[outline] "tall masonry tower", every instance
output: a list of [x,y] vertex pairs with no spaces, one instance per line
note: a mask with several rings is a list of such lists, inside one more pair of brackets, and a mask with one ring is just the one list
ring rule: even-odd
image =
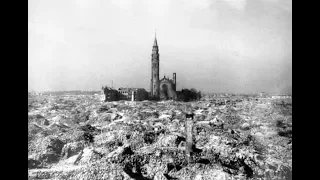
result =
[[159,72],[159,55],[158,51],[159,51],[157,42],[156,35],[155,38],[152,51],[151,68],[151,81],[150,85],[151,95],[154,97],[159,97],[160,95],[160,89]]

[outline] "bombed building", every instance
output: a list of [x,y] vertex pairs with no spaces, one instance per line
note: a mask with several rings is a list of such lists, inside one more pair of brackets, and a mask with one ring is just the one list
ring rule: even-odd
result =
[[159,49],[156,37],[155,38],[152,51],[151,60],[151,73],[150,92],[151,98],[164,100],[173,99],[177,99],[176,86],[176,73],[173,73],[173,79],[166,78],[165,76],[160,81],[159,76],[159,70],[160,72],[159,63],[160,57],[159,53]]
[[124,100],[129,100],[140,101],[148,99],[148,92],[143,88],[119,88],[118,91],[121,95],[121,99]]
[[104,101],[116,101],[121,100],[122,96],[120,92],[115,89],[108,87],[102,87],[102,90],[104,94]]
[[157,99],[166,100],[172,99],[177,100],[176,83],[177,85],[176,78],[176,73],[173,73],[173,79],[164,76],[160,81],[159,76],[159,70],[160,72],[159,63],[160,56],[159,53],[159,49],[156,37],[155,37],[152,49],[151,60],[151,73],[150,92],[148,93],[145,89],[141,88],[119,88],[118,90],[111,88],[106,87],[102,87],[103,91],[105,95],[105,101],[129,100],[141,101],[143,100],[152,99],[159,100]]
[[176,86],[175,73],[173,74],[174,78],[172,79],[167,78],[164,76],[160,81],[160,99],[166,100],[169,99],[177,99]]

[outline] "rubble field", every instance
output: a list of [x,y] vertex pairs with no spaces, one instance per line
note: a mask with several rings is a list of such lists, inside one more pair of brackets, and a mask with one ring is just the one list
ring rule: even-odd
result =
[[[251,98],[205,98],[200,101],[188,102],[166,101],[146,101],[134,102],[126,101],[102,102],[99,95],[75,95],[45,96],[28,96],[28,179],[72,179],[76,180],[89,179],[141,179],[150,180],[193,179],[197,180],[204,179],[212,180],[243,179],[292,179],[292,99]],[[192,125],[186,123],[186,113],[194,113]]]

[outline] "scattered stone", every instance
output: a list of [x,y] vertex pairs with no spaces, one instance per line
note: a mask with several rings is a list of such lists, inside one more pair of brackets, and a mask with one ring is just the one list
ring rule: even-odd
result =
[[65,144],[62,150],[61,156],[65,158],[68,158],[77,154],[84,148],[84,144],[81,142],[75,142],[71,143]]
[[[99,97],[89,96],[52,96],[43,101],[35,101],[28,103],[28,176],[37,179],[41,178],[50,179],[188,179],[247,179],[258,174],[262,179],[271,177],[282,179],[291,175],[292,165],[292,135],[292,120],[289,106],[278,106],[274,108],[268,99],[258,101],[247,98],[242,101],[223,99],[197,101],[188,103],[172,101],[157,102],[147,101],[133,103],[124,101],[101,103]],[[193,113],[194,126],[186,134],[185,107],[191,105],[187,112]],[[188,162],[185,156],[186,149],[190,149],[186,139],[190,140],[188,133],[192,135],[192,144],[190,154],[193,160]],[[76,115],[81,122],[72,124]],[[278,108],[288,108],[283,110]]]
[[241,125],[241,130],[249,130],[250,128],[250,124],[249,123],[245,123]]
[[39,166],[41,163],[42,162],[29,158],[28,161],[28,168],[32,169],[35,168],[39,167]]

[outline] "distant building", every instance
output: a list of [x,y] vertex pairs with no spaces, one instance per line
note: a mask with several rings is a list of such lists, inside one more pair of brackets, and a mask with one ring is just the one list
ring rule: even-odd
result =
[[160,81],[159,76],[159,50],[157,41],[156,36],[155,38],[152,50],[151,67],[151,75],[150,90],[149,94],[145,89],[141,88],[120,88],[117,90],[107,87],[102,87],[102,90],[105,96],[105,101],[129,100],[131,100],[133,94],[135,101],[140,101],[150,99],[154,99],[156,100],[160,99],[164,100],[173,99],[177,99],[176,84],[177,84],[176,77],[176,73],[173,73],[173,79],[166,78],[165,76]]
[[165,100],[170,99],[177,99],[176,86],[176,73],[173,73],[173,79],[171,80],[168,78],[164,77],[163,79],[159,80],[159,53],[159,49],[156,37],[155,38],[152,51],[151,66],[151,74],[150,93],[151,97],[157,99],[161,99]]
[[105,96],[104,101],[116,101],[121,100],[121,94],[115,89],[108,87],[102,87],[102,91],[103,90]]
[[264,98],[268,96],[268,94],[264,92],[260,92],[259,94],[259,98],[260,97]]
[[173,77],[173,79],[166,78],[165,75],[160,81],[160,99],[166,100],[171,99],[177,99],[176,85],[175,74],[174,72]]
[[274,95],[270,97],[273,99],[288,99],[286,98],[290,99],[293,97],[290,95]]
[[132,96],[132,91],[134,94],[134,100],[137,101],[147,100],[148,98],[148,92],[143,88],[119,88],[118,91],[121,95],[121,99],[124,100],[131,100]]
[[133,88],[119,88],[118,91],[121,95],[121,98],[126,99],[128,99],[128,101],[131,97],[131,93],[133,90]]

